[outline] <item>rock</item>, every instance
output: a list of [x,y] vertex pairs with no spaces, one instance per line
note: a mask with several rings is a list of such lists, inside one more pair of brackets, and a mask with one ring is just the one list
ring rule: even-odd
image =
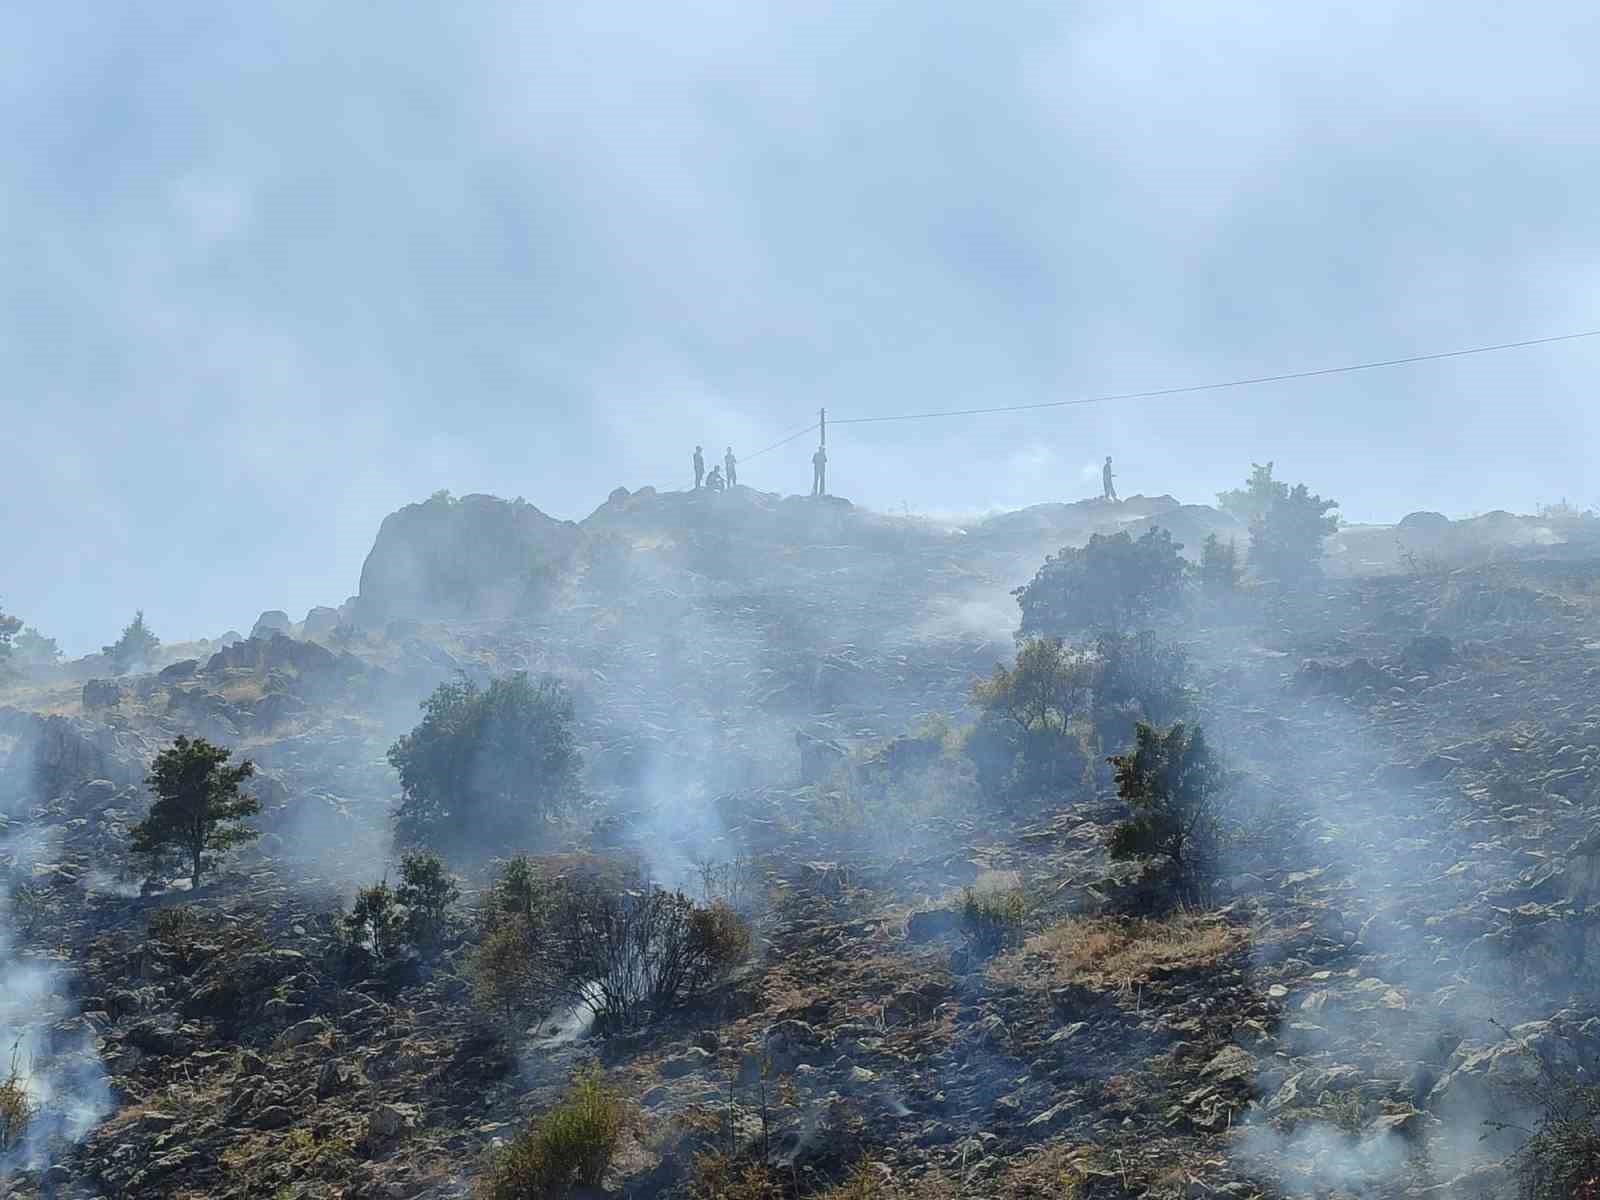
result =
[[84,683],[81,694],[83,707],[87,710],[103,709],[116,706],[121,703],[125,693],[123,685],[114,679],[92,679]]
[[343,660],[327,649],[315,643],[298,641],[282,634],[274,634],[268,639],[253,637],[221,650],[207,661],[204,672],[209,675],[216,675],[230,669],[248,669],[256,671],[285,670],[299,675],[332,672],[351,661],[347,658]]
[[907,939],[914,943],[927,942],[956,932],[960,927],[961,917],[957,910],[949,908],[913,912],[907,922]]
[[366,1134],[367,1141],[370,1146],[379,1146],[397,1139],[416,1128],[420,1120],[420,1110],[416,1105],[400,1103],[383,1103],[369,1113]]
[[279,1034],[274,1043],[275,1047],[282,1049],[290,1049],[304,1045],[322,1036],[329,1028],[326,1022],[319,1018],[309,1018],[292,1025]]
[[316,1096],[324,1099],[337,1094],[347,1089],[353,1080],[353,1073],[349,1067],[334,1059],[324,1063],[319,1072],[316,1085]]
[[279,610],[267,610],[260,615],[252,628],[250,638],[266,640],[275,635],[291,636],[292,632],[292,624],[286,612]]
[[1450,638],[1442,635],[1427,635],[1414,638],[1406,644],[1401,654],[1402,661],[1411,669],[1428,672],[1434,672],[1449,664],[1454,659],[1454,644]]
[[158,680],[168,684],[185,680],[194,676],[200,665],[198,659],[187,659],[169,665],[157,673]]
[[317,606],[310,609],[302,625],[301,634],[304,639],[323,639],[332,634],[341,624],[341,617],[338,609],[326,606]]
[[288,1107],[281,1105],[273,1105],[262,1109],[254,1115],[250,1123],[255,1128],[266,1130],[284,1129],[295,1122],[295,1113]]
[[800,781],[805,784],[817,784],[829,780],[839,768],[848,761],[848,755],[843,746],[836,741],[816,737],[803,731],[796,731],[795,738],[800,757]]
[[661,1062],[658,1067],[659,1074],[665,1078],[677,1078],[695,1071],[703,1070],[715,1063],[714,1055],[697,1046],[692,1046],[683,1053],[669,1057]]
[[416,620],[504,618],[541,610],[553,579],[571,562],[586,538],[576,524],[553,519],[525,501],[507,501],[487,495],[470,495],[457,500],[443,494],[388,515],[363,566],[353,620],[361,628],[378,629],[397,617]]

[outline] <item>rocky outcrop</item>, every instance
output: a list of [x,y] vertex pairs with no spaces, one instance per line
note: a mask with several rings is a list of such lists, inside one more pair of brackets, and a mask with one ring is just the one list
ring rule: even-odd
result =
[[472,495],[456,500],[441,495],[419,504],[409,505],[386,518],[364,566],[353,618],[362,628],[380,628],[395,618],[422,620],[500,618],[535,612],[581,544],[584,536],[576,524],[554,520],[523,500],[507,501],[485,495]]

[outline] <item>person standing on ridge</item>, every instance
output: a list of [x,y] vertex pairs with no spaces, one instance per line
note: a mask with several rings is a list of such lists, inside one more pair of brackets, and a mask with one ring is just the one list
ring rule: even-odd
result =
[[1105,460],[1102,472],[1103,484],[1103,498],[1108,501],[1116,502],[1118,499],[1113,481],[1112,458],[1108,455]]
[[825,447],[819,446],[813,457],[814,479],[812,497],[826,496],[826,469],[827,457]]
[[727,487],[731,488],[737,485],[737,461],[730,445],[725,451],[724,462]]
[[696,445],[693,456],[694,484],[694,490],[701,490],[705,470],[702,449],[701,445]]

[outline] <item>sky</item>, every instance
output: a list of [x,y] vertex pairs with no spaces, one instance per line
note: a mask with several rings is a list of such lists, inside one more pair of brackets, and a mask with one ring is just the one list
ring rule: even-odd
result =
[[[112,640],[137,607],[168,641],[247,629],[261,611],[342,602],[385,514],[440,489],[524,497],[552,515],[580,520],[616,486],[686,487],[693,444],[736,447],[743,482],[774,492],[809,489],[811,436],[750,458],[827,407],[831,418],[1014,404],[1201,383],[1600,328],[1600,10],[1590,4],[985,3],[361,3],[57,0],[0,13],[0,603],[79,654]],[[1102,456],[1114,455],[1121,491],[1207,502],[1267,458],[1362,522],[1600,500],[1594,472],[1600,339],[1279,385],[1010,415],[831,428],[830,489],[870,508],[952,515],[1091,495]]]

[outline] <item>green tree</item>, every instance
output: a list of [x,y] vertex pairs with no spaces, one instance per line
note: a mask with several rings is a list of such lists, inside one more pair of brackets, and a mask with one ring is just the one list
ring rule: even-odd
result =
[[965,742],[982,788],[988,795],[1049,794],[1083,782],[1089,761],[1084,716],[1091,704],[1096,665],[1057,638],[1038,637],[1022,641],[1012,666],[997,665],[991,677],[976,684],[972,695],[983,716]]
[[12,640],[22,628],[22,623],[20,619],[0,611],[0,673],[4,673],[11,659],[13,649]]
[[110,661],[115,674],[124,674],[137,665],[149,663],[160,646],[160,642],[147,625],[142,610],[138,610],[132,621],[124,628],[118,640],[111,645],[102,648],[102,652]]
[[1264,464],[1252,463],[1252,471],[1243,488],[1226,490],[1217,494],[1219,506],[1247,525],[1264,515],[1273,503],[1287,494],[1289,486],[1273,478],[1274,462]]
[[1207,536],[1202,545],[1201,556],[1198,568],[1198,578],[1202,587],[1209,593],[1229,593],[1238,589],[1242,573],[1236,543],[1232,538],[1224,542],[1214,533]]
[[259,800],[241,790],[240,784],[254,774],[254,764],[248,759],[229,767],[230,751],[202,739],[178,736],[171,747],[157,754],[146,782],[155,795],[149,814],[131,830],[132,848],[158,864],[171,855],[181,855],[189,864],[194,888],[200,885],[203,871],[214,864],[216,855],[259,837],[259,833],[242,822],[260,811]]
[[575,745],[573,703],[562,683],[549,678],[533,683],[524,672],[491,681],[485,690],[468,680],[442,684],[423,703],[423,722],[393,745],[387,757],[399,773],[403,796],[396,815],[396,836],[402,847],[432,847],[442,852],[481,853],[516,845],[534,835],[540,823],[562,809],[576,789],[580,757]]
[[1297,484],[1274,499],[1263,513],[1251,521],[1249,563],[1258,576],[1291,585],[1304,581],[1318,572],[1324,541],[1338,529],[1338,516],[1329,514],[1338,502],[1310,493],[1305,484]]
[[1227,777],[1197,726],[1192,731],[1180,722],[1166,729],[1142,721],[1136,726],[1134,744],[1126,753],[1110,757],[1118,796],[1128,807],[1130,816],[1112,827],[1107,847],[1113,860],[1153,857],[1166,857],[1184,881],[1200,882],[1215,870],[1221,835],[1220,806]]
[[1019,636],[1041,635],[1058,636],[1077,630],[1120,629],[1128,624],[1175,607],[1181,599],[1186,566],[1169,531],[1152,527],[1136,540],[1125,531],[1109,536],[1096,533],[1082,549],[1068,547],[1048,558],[1030,583],[1014,592],[1022,612]]
[[426,852],[409,852],[402,855],[400,867],[401,882],[396,892],[396,898],[405,910],[405,931],[410,942],[425,956],[433,954],[438,948],[450,923],[452,909],[460,897],[459,886],[438,855]]

